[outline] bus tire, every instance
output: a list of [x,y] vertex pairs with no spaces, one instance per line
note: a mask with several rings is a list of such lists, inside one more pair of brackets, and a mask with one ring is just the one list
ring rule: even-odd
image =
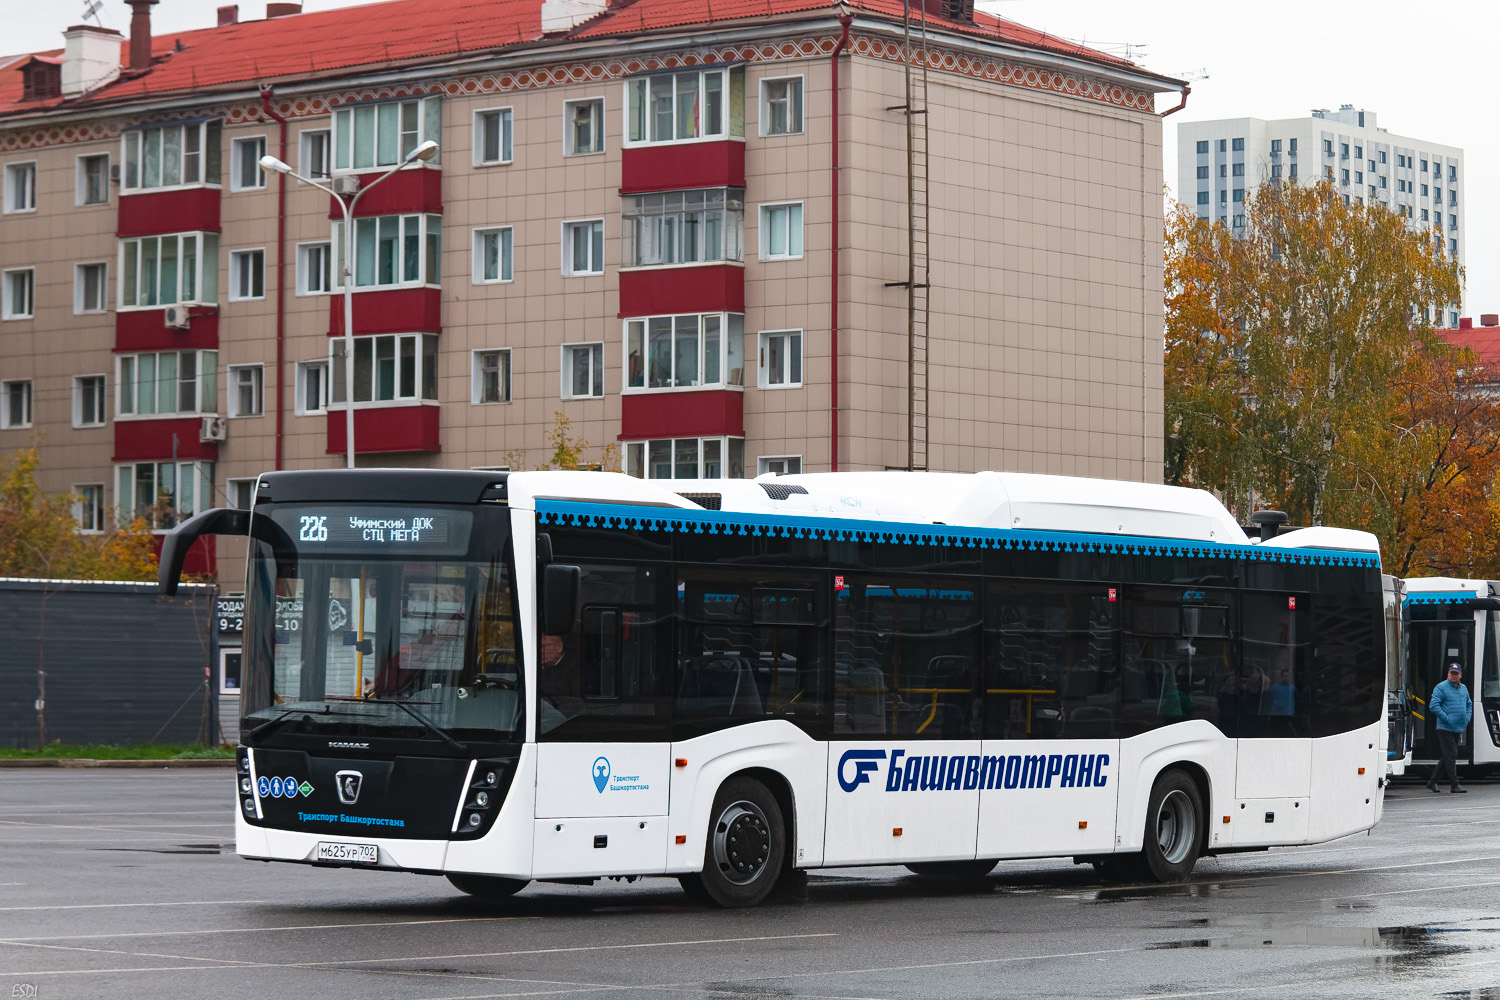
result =
[[1163,883],[1183,881],[1190,875],[1201,851],[1205,826],[1205,811],[1198,785],[1181,769],[1172,769],[1161,775],[1155,783],[1149,801],[1145,828],[1144,847],[1141,855],[1143,874],[1154,881]]
[[953,883],[966,883],[977,882],[989,874],[998,862],[995,858],[994,859],[910,863],[905,865],[908,870],[921,877]]
[[526,880],[495,876],[471,874],[448,874],[447,879],[454,887],[467,894],[483,900],[496,901],[508,898],[518,892],[530,883]]
[[715,905],[726,908],[750,907],[758,904],[770,894],[782,871],[786,854],[786,829],[783,815],[775,797],[761,782],[749,777],[734,777],[724,783],[716,795],[711,812],[702,874],[679,879],[690,897],[700,898],[699,894]]

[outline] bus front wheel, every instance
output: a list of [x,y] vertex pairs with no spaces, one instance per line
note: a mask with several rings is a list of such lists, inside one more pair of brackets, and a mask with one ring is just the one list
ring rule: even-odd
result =
[[764,784],[752,778],[736,777],[724,783],[718,791],[711,812],[702,874],[681,876],[680,881],[690,897],[727,908],[754,906],[764,900],[774,887],[785,861],[786,843],[784,819],[779,804]]
[[483,900],[494,901],[507,898],[518,892],[529,883],[525,880],[494,876],[470,874],[450,874],[446,878],[454,887],[467,894]]
[[1145,875],[1156,882],[1178,882],[1186,879],[1191,873],[1200,853],[1205,827],[1205,812],[1201,794],[1196,783],[1183,771],[1175,769],[1164,773],[1154,785],[1148,806],[1144,848],[1141,857]]

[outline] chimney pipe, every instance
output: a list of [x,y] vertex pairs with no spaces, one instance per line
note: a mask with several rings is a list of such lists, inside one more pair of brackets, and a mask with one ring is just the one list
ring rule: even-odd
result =
[[1458,328],[1461,330],[1468,330],[1473,328],[1473,321],[1471,317],[1460,317]]
[[221,27],[238,24],[238,4],[224,5],[217,8],[217,26]]
[[297,14],[301,13],[301,2],[272,2],[267,4],[266,11],[266,18],[270,19]]
[[1500,314],[1481,314],[1481,325],[1484,327],[1493,327],[1500,326]]
[[127,0],[132,12],[130,35],[130,61],[129,68],[133,71],[141,71],[150,70],[152,63],[152,40],[150,8],[157,4],[160,0]]

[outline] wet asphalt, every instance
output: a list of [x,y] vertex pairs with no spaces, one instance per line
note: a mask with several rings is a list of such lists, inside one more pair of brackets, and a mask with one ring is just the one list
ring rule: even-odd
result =
[[0,998],[471,998],[538,996],[648,997],[945,998],[1429,997],[1500,998],[1500,784],[1474,782],[1467,796],[1431,795],[1419,783],[1392,786],[1380,828],[1336,843],[1201,861],[1189,884],[1107,887],[1090,869],[1052,861],[1003,863],[980,887],[960,891],[938,887],[897,868],[842,869],[812,873],[806,899],[729,912],[695,907],[670,879],[588,886],[534,885],[504,904],[478,903],[434,877],[250,862],[233,855],[231,771],[0,771]]

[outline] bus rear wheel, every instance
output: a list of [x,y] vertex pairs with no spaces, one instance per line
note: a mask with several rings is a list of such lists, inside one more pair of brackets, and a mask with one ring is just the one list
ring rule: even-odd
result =
[[1173,769],[1162,775],[1154,785],[1148,806],[1144,847],[1141,857],[1143,874],[1154,881],[1165,883],[1183,881],[1190,875],[1200,853],[1205,827],[1202,797],[1196,783],[1182,770]]
[[529,883],[525,880],[494,876],[470,874],[450,874],[446,878],[454,887],[467,894],[483,900],[494,901],[508,898],[521,890]]
[[910,863],[905,866],[908,870],[921,877],[955,883],[964,883],[977,882],[990,873],[998,862],[994,859],[980,859],[959,861]]
[[779,804],[764,784],[752,778],[736,776],[723,784],[717,793],[711,813],[702,874],[681,876],[680,881],[690,897],[727,908],[754,906],[764,900],[775,886],[783,867],[786,849],[785,823]]

